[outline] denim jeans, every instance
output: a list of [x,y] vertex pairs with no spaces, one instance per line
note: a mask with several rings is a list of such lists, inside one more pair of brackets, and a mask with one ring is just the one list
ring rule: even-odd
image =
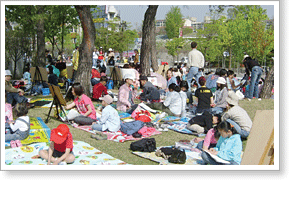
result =
[[262,69],[262,68],[258,66],[255,66],[252,68],[251,77],[249,92],[249,96],[248,98],[252,99],[253,97],[258,98],[259,96],[259,92],[258,87],[259,81],[262,75],[263,70]]
[[221,114],[224,110],[224,108],[218,107],[214,107],[210,109],[210,113],[214,115],[219,114]]
[[240,135],[242,139],[246,139],[248,136],[250,132],[247,131],[242,129],[241,128],[237,123],[230,119],[227,119],[226,121],[233,125],[236,130]]
[[102,125],[100,124],[93,124],[92,126],[92,130],[103,131],[102,129]]
[[18,129],[17,131],[13,132],[12,131],[10,128],[7,127],[11,127],[6,123],[5,124],[6,132],[5,137],[5,141],[18,140],[22,140],[28,137],[29,135],[29,131],[21,131]]
[[13,106],[18,103],[24,103],[28,102],[28,99],[24,96],[20,96],[19,93],[7,93],[6,96],[6,102],[12,105]]
[[97,64],[97,59],[98,61],[97,57],[95,60],[93,57],[93,66],[95,66],[96,68]]
[[200,77],[202,76],[202,72],[198,70],[200,69],[197,67],[193,67],[193,65],[190,69],[188,74],[187,75],[186,79],[188,83],[189,89],[190,92],[191,90],[191,83],[193,78],[195,77],[196,81],[198,85],[198,87],[200,87],[199,82],[198,83]]

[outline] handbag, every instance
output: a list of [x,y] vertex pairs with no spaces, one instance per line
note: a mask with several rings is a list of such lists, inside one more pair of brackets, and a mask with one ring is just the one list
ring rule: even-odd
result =
[[148,152],[154,152],[156,149],[156,142],[154,138],[144,138],[138,141],[134,142],[133,141],[130,145],[130,149],[133,151]]

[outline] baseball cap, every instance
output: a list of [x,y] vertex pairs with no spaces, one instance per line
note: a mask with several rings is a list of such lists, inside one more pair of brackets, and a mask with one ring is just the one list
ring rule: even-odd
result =
[[65,124],[61,124],[57,126],[57,128],[52,129],[51,132],[51,138],[50,140],[57,144],[62,144],[66,139],[68,135],[69,131],[69,127]]
[[99,99],[104,101],[108,104],[111,104],[113,102],[113,98],[109,95],[105,95],[104,97],[100,97]]

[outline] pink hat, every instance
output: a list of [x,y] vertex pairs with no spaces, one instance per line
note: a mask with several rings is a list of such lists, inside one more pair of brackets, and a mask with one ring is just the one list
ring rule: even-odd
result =
[[98,98],[101,100],[105,101],[107,104],[111,104],[113,102],[113,98],[109,95],[106,95],[102,98]]

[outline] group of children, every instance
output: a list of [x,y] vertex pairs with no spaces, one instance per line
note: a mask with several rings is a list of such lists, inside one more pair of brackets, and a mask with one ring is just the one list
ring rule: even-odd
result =
[[[163,90],[153,85],[146,76],[140,76],[139,81],[143,92],[138,96],[138,89],[133,75],[129,74],[124,74],[124,83],[119,89],[116,109],[112,106],[113,98],[106,92],[107,76],[101,76],[100,81],[94,85],[95,91],[93,98],[102,100],[102,109],[100,115],[98,115],[91,98],[84,94],[83,87],[79,82],[72,85],[72,92],[75,100],[64,108],[68,110],[75,107],[80,114],[72,120],[79,125],[91,125],[92,129],[98,134],[92,138],[99,139],[105,139],[104,131],[116,132],[120,129],[121,121],[117,111],[132,113],[137,107],[134,101],[137,97],[148,106],[153,109],[161,111],[173,116],[181,117],[185,117],[188,111],[194,115],[187,124],[187,128],[198,133],[206,133],[205,139],[194,138],[194,142],[198,143],[197,149],[202,151],[206,150],[228,161],[232,164],[240,164],[242,147],[242,139],[246,139],[249,134],[252,124],[252,122],[246,111],[238,105],[239,97],[234,93],[242,84],[236,84],[233,80],[233,73],[230,71],[226,72],[222,69],[215,74],[209,74],[206,79],[203,75],[195,83],[197,88],[193,94],[187,83],[182,76],[178,76],[171,68],[166,73],[167,89]],[[40,156],[45,159],[50,163],[57,164],[72,163],[75,158],[72,152],[72,135],[66,125],[62,124],[51,131],[51,143],[49,149],[40,151]],[[16,108],[18,118],[14,125],[6,123],[15,134],[7,133],[5,140],[21,140],[27,137],[30,129],[27,111],[23,109],[22,104],[18,104]],[[202,157],[205,163],[216,164],[207,154],[202,153]],[[18,128],[18,132],[14,131]]]

